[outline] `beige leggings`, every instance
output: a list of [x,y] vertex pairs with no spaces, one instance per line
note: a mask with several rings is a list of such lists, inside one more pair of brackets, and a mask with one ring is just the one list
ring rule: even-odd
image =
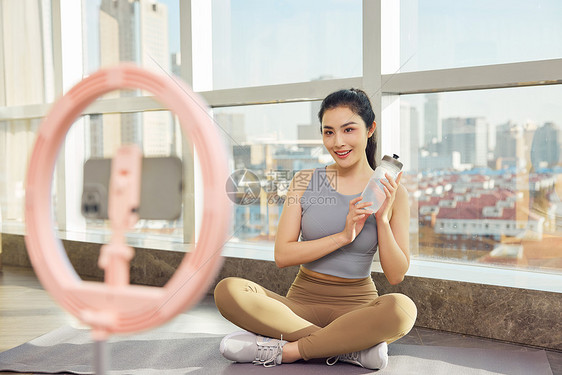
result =
[[401,294],[388,294],[379,297],[371,277],[347,282],[327,281],[300,270],[286,297],[281,296],[245,279],[231,277],[222,280],[215,288],[215,302],[220,312],[225,318],[241,328],[260,335],[283,339],[291,342],[298,341],[299,352],[305,360],[328,357],[366,349],[384,341],[390,343],[407,334],[413,326],[417,315],[417,309],[412,300]]

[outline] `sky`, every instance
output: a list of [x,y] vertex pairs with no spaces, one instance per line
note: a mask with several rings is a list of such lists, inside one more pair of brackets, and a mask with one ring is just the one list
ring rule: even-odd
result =
[[401,0],[401,24],[402,63],[408,57],[414,55],[402,71],[434,69],[543,59],[558,58],[562,57],[562,23],[558,21],[562,15],[562,2],[555,0],[492,0],[451,1],[439,0]]
[[[562,58],[562,50],[562,1],[550,0],[535,1],[517,0],[477,0],[452,2],[444,0],[401,0],[402,27],[401,32],[401,64],[406,62],[401,71],[453,68],[466,66],[518,62],[530,60]],[[540,124],[551,121],[562,127],[562,109],[559,104],[562,97],[562,88],[558,86],[548,86],[447,93],[441,95],[442,117],[486,117],[492,126],[510,121],[518,123],[533,122]],[[423,111],[424,96],[416,95],[402,98]]]
[[[211,0],[213,12],[213,89],[308,81],[321,78],[336,78],[360,76],[366,67],[362,67],[362,8],[360,0]],[[400,0],[400,39],[401,71],[425,70],[562,57],[562,0],[479,0],[463,1],[437,0]],[[486,117],[491,125],[501,124],[507,121],[544,123],[550,120],[562,126],[562,109],[559,104],[562,93],[560,86],[522,88],[446,93],[441,96],[441,117]],[[231,111],[246,114],[248,133],[278,134],[281,139],[295,139],[296,125],[309,123],[311,116],[309,103],[247,108],[239,107]],[[158,0],[168,6],[170,43],[171,53],[179,51],[179,0]],[[424,95],[402,96],[403,101],[417,107],[422,120]]]
[[[230,17],[233,54],[232,70],[215,77],[215,85],[229,87],[311,80],[323,75],[335,77],[360,76],[364,68],[361,64],[361,1],[311,2],[281,1],[221,1],[212,3],[231,4]],[[535,1],[517,0],[477,0],[458,2],[443,0],[402,0],[400,4],[402,65],[402,71],[436,69],[562,57],[562,1],[552,0]],[[511,121],[518,123],[534,122],[540,125],[550,120],[562,126],[562,108],[559,104],[562,93],[561,86],[548,86],[445,93],[441,95],[441,117],[485,117],[491,126]],[[261,118],[269,118],[264,122],[276,130],[284,114],[273,114],[274,108],[268,108],[269,115],[258,116],[259,110],[251,109],[246,111],[250,124],[255,123],[269,130]],[[402,96],[402,100],[416,106],[422,120],[424,95]],[[286,116],[286,123],[298,121],[289,112]],[[303,108],[301,124],[311,113]],[[293,126],[294,131],[286,136],[293,139],[297,129]],[[222,55],[216,54],[213,58],[220,59]],[[284,109],[278,111],[291,112]]]

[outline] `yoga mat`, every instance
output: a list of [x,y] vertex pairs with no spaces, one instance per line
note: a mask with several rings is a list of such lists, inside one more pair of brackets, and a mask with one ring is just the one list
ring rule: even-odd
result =
[[[160,374],[164,375],[207,374],[243,375],[260,373],[289,375],[294,374],[368,374],[372,373],[405,375],[412,374],[464,374],[553,375],[544,350],[501,350],[396,344],[389,345],[389,366],[383,370],[376,372],[345,363],[327,366],[323,360],[286,364],[266,369],[261,366],[233,363],[223,358],[218,349],[222,335],[172,332],[157,329],[136,335],[112,337],[107,343],[110,355],[110,375],[132,374],[137,375]],[[93,374],[93,345],[89,330],[64,326],[19,346],[0,353],[0,371],[85,374]]]

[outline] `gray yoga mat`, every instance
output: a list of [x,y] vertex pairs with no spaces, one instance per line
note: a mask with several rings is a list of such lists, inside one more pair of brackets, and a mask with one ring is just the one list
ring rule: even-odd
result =
[[[137,375],[154,374],[168,375],[193,374],[216,374],[241,375],[258,373],[277,374],[366,374],[375,372],[341,362],[328,367],[323,360],[287,364],[266,369],[260,366],[231,363],[220,355],[218,348],[222,335],[183,333],[154,330],[149,332],[128,336],[115,336],[107,342],[110,355],[109,375],[133,374]],[[514,374],[552,375],[545,351],[540,350],[514,351],[394,344],[389,345],[389,366],[379,374],[464,374]],[[88,330],[64,326],[35,339],[0,354],[0,371],[87,374],[93,374],[93,344]]]

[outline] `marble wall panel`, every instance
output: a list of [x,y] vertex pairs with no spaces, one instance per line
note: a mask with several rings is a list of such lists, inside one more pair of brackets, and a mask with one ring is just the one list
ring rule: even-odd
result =
[[460,282],[407,276],[403,282],[393,286],[387,282],[383,274],[372,273],[380,294],[395,292],[404,294],[412,298],[418,308],[417,326],[525,344],[562,350],[562,294],[481,284]]
[[25,245],[23,236],[19,235],[8,234],[2,233],[2,243],[3,253],[2,253],[4,265],[10,265],[24,267],[31,267],[31,263],[28,256]]

